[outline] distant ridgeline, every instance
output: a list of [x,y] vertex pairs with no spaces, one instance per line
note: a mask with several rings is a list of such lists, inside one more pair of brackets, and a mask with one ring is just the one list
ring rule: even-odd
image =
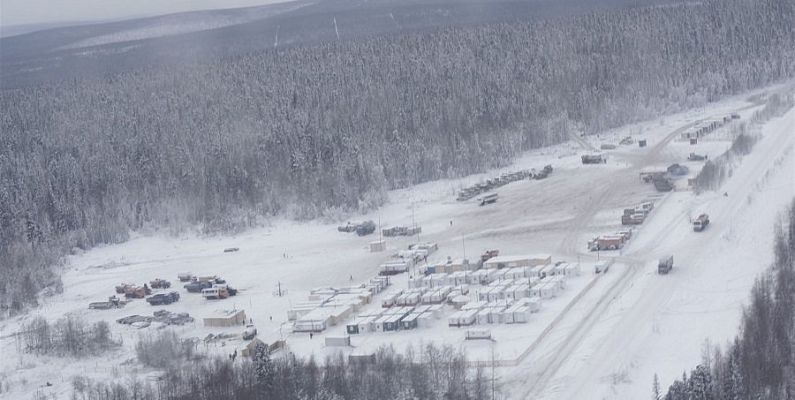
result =
[[572,132],[594,132],[700,104],[795,75],[795,13],[791,0],[710,0],[673,6],[625,9],[543,21],[494,24],[370,38],[267,51],[182,66],[164,66],[96,79],[2,91],[0,97],[0,262],[7,275],[0,283],[0,303],[11,313],[36,300],[35,293],[58,280],[50,268],[68,249],[125,240],[129,231],[153,226],[177,230],[197,225],[208,231],[236,230],[253,223],[257,216],[279,214],[302,218],[315,218],[330,210],[367,209],[383,203],[386,190],[433,179],[459,176],[507,164],[523,150],[561,142]]

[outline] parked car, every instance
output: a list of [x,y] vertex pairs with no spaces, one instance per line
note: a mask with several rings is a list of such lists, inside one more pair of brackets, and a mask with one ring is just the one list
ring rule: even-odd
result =
[[203,289],[210,288],[214,285],[210,282],[204,281],[194,281],[184,285],[184,287],[188,292],[193,293],[201,293]]
[[180,297],[179,293],[173,291],[168,293],[159,293],[149,297],[145,300],[149,303],[154,306],[161,305],[167,305],[178,301]]

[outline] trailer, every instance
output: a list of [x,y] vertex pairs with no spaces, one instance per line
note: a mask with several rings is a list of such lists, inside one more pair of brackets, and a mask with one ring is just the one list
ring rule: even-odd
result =
[[658,274],[667,274],[672,270],[673,266],[673,255],[660,259],[658,265]]
[[496,193],[492,193],[487,195],[480,198],[479,200],[479,204],[480,206],[484,206],[488,204],[492,204],[497,202],[498,198],[498,194]]
[[108,301],[102,302],[95,302],[89,303],[89,309],[98,309],[102,310],[114,308],[121,308],[125,306],[126,302],[120,301],[115,295],[108,298]]
[[708,226],[710,222],[708,214],[700,214],[693,222],[693,230],[696,232],[700,232],[702,231]]
[[596,154],[594,155],[585,155],[581,156],[582,165],[583,164],[599,164],[606,163],[608,159],[604,156],[600,154]]

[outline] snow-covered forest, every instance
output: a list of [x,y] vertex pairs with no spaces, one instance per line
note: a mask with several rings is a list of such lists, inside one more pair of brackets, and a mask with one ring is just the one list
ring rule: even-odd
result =
[[69,250],[125,240],[132,229],[165,228],[175,231],[198,225],[205,232],[238,230],[257,223],[258,218],[275,214],[306,219],[375,207],[383,202],[388,189],[439,178],[457,176],[507,164],[523,150],[559,142],[572,134],[593,133],[630,122],[698,105],[795,75],[795,7],[790,0],[709,0],[701,3],[603,12],[545,21],[486,25],[339,42],[263,52],[181,66],[172,66],[0,92],[0,259],[9,272],[0,284],[0,302],[6,312],[15,312],[36,301],[36,292],[59,281],[51,266]]
[[[702,363],[693,370],[672,384],[664,398],[666,400],[705,399],[791,399],[795,391],[795,350],[793,346],[795,335],[793,320],[795,313],[795,201],[793,201],[781,224],[776,227],[775,260],[768,272],[756,280],[751,294],[750,303],[745,309],[740,332],[728,348],[706,349]],[[654,394],[657,399],[663,398],[655,382]]]

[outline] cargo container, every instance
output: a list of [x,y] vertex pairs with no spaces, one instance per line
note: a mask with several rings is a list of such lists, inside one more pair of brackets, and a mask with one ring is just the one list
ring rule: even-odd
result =
[[351,345],[350,336],[325,336],[325,347],[350,347]]

